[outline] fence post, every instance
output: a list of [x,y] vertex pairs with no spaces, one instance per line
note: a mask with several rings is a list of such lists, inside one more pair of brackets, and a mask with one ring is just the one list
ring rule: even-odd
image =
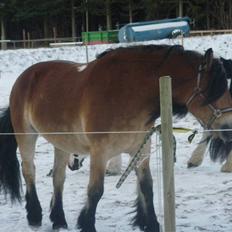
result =
[[85,45],[86,57],[86,63],[88,64],[89,63],[89,59],[88,48],[88,43],[86,41]]
[[160,78],[160,100],[161,122],[161,129],[162,151],[163,175],[163,191],[164,213],[164,232],[176,232],[175,211],[175,197],[174,174],[174,165],[173,148],[172,125],[172,98],[171,79],[168,75]]
[[24,28],[22,32],[23,38],[23,48],[26,48],[26,32]]
[[54,43],[58,42],[57,41],[56,38],[57,40],[57,32],[56,27],[53,27],[53,33]]
[[27,32],[27,36],[28,44],[28,48],[32,47],[31,46],[30,41],[30,34],[31,33]]
[[2,50],[6,50],[7,48],[6,36],[5,31],[5,23],[3,17],[1,17],[1,48]]

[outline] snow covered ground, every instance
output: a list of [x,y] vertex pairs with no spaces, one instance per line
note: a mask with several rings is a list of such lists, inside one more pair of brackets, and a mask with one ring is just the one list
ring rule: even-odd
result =
[[[177,232],[193,232],[198,231],[221,232],[228,232],[232,231],[232,174],[224,173],[219,172],[221,165],[212,163],[207,155],[203,163],[200,167],[193,169],[187,169],[186,166],[187,161],[201,136],[197,135],[192,144],[188,143],[187,138],[189,134],[176,134],[177,142],[177,161],[175,168],[176,210],[176,218]],[[52,230],[51,223],[49,220],[49,205],[52,192],[52,179],[46,176],[52,166],[53,160],[53,147],[40,137],[37,147],[35,160],[37,169],[37,185],[38,193],[43,210],[43,223],[40,229],[36,229],[30,228],[27,224],[24,207],[25,203],[13,205],[4,199],[4,196],[0,195],[0,232],[10,232],[15,231],[20,232],[39,231],[43,232]],[[64,60],[70,60],[78,62],[86,62],[86,55],[85,47],[69,47],[67,48],[55,48],[0,51],[0,107],[5,107],[8,103],[8,99],[11,87],[19,74],[32,64],[42,61],[57,59]],[[99,232],[113,232],[140,231],[137,229],[133,229],[130,224],[131,214],[133,203],[136,196],[136,189],[135,185],[136,181],[135,175],[132,173],[119,190],[114,188],[119,176],[107,176],[105,180],[105,192],[98,206],[96,217],[96,227]],[[64,192],[64,208],[69,227],[68,231],[76,231],[75,227],[77,218],[86,198],[86,188],[88,181],[88,169],[89,159],[84,160],[84,167],[79,170],[74,172],[67,170],[67,175]],[[224,35],[219,36],[196,38],[186,38],[184,41],[185,48],[197,50],[202,52],[208,48],[212,47],[216,56],[222,56],[225,58],[232,58],[232,35]],[[162,218],[162,208],[160,204],[161,199],[160,190],[161,185],[158,177],[162,174],[157,172],[158,162],[155,151],[155,143],[156,137],[154,134],[153,138],[151,168],[154,179],[154,201],[157,213],[160,219]],[[190,114],[183,119],[179,120],[174,119],[174,125],[179,126],[200,129],[199,125]],[[93,60],[95,55],[110,47],[114,47],[119,45],[99,45],[89,47],[89,59]],[[153,42],[154,43],[162,43],[175,44],[180,42],[178,39],[176,40],[165,40]],[[128,157],[125,153],[123,156],[123,168],[127,167]]]

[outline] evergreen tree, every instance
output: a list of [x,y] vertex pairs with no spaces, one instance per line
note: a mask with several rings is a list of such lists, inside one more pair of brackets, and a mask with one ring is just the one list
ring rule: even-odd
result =
[[183,6],[183,16],[188,16],[194,21],[193,29],[231,29],[232,25],[232,0],[143,0],[54,0],[50,1],[46,0],[0,0],[0,14],[2,27],[2,31],[6,31],[6,39],[22,39],[22,30],[24,29],[30,33],[32,38],[37,38],[52,37],[52,27],[57,27],[58,37],[74,37],[74,35],[80,35],[81,31],[90,30],[88,31],[99,30],[114,29],[130,22],[179,17],[179,3],[182,2]]

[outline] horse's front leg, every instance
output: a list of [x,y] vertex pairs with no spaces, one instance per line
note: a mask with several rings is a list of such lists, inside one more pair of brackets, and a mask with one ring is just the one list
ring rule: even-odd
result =
[[96,232],[95,225],[95,218],[96,208],[99,201],[104,191],[104,178],[106,166],[106,161],[103,157],[103,154],[95,151],[91,152],[90,163],[90,177],[88,187],[87,198],[88,196],[87,201],[79,216],[77,226],[80,230],[82,232]]
[[226,160],[226,161],[221,168],[221,172],[232,172],[232,151],[230,151],[230,152]]
[[65,179],[65,174],[66,166],[68,162],[69,158],[69,154],[62,151],[56,148],[55,149],[54,163],[53,170],[53,185],[54,191],[53,196],[51,202],[51,209],[50,218],[53,223],[53,229],[66,228],[67,228],[67,223],[65,217],[65,215],[63,209],[63,200],[62,202],[63,187]]
[[206,150],[208,142],[207,140],[208,134],[206,133],[204,133],[201,139],[201,141],[195,149],[192,154],[190,158],[187,163],[188,168],[200,166],[202,162],[204,157],[204,154]]
[[137,179],[137,186],[138,196],[136,202],[136,215],[133,219],[133,224],[134,226],[138,226],[142,231],[151,232],[158,232],[160,231],[160,227],[155,213],[153,201],[153,182],[150,170],[149,163],[149,158],[148,158],[136,169]]

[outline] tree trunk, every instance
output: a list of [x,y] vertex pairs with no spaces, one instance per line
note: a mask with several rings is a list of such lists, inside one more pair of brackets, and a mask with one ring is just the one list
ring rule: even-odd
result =
[[7,45],[6,42],[2,42],[5,40],[6,40],[5,27],[5,25],[4,20],[2,15],[1,20],[1,40],[3,40],[1,43],[1,49],[3,50],[7,49]]
[[76,22],[75,11],[74,0],[71,0],[71,18],[72,32],[72,37],[73,41],[76,41]]
[[232,1],[229,1],[229,15],[228,24],[230,25],[228,25],[230,30],[231,28],[232,30]]
[[111,30],[112,29],[111,14],[111,0],[106,0],[106,28],[107,30]]
[[129,22],[132,23],[133,21],[133,10],[132,3],[133,5],[132,1],[134,0],[129,0]]
[[44,26],[44,38],[48,38],[49,37],[48,24],[48,20],[47,16],[44,16],[44,24],[43,22]]
[[183,17],[183,0],[179,0],[179,12],[178,16],[181,17]]
[[85,29],[87,33],[89,30],[89,17],[88,4],[88,0],[84,0],[86,1],[86,6],[85,17],[85,21],[86,25],[85,26],[86,28]]
[[206,22],[207,30],[211,29],[210,28],[210,9],[209,0],[207,0],[206,3]]

